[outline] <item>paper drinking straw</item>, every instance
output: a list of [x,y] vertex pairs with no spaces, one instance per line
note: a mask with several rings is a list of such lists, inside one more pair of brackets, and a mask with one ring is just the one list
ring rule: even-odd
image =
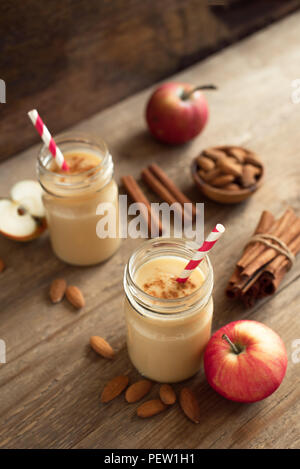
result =
[[55,160],[57,164],[62,170],[66,171],[70,170],[64,158],[62,153],[56,144],[50,133],[36,110],[35,109],[28,112],[28,115],[39,134],[41,138],[44,142]]
[[181,274],[176,280],[177,282],[181,283],[185,283],[193,271],[197,267],[214,245],[224,232],[226,230],[222,224],[217,224],[215,228],[211,232],[206,239],[200,248],[196,252],[192,259],[190,260]]

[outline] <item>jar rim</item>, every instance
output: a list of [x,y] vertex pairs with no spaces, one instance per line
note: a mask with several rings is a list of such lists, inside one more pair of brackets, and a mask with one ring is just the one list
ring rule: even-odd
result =
[[[167,245],[180,247],[182,252],[172,253],[180,257],[184,257],[183,252],[184,250],[188,260],[199,246],[193,241],[181,238],[168,238],[160,237],[151,239],[141,244],[131,255],[125,267],[124,274],[124,288],[127,298],[137,312],[143,315],[147,315],[162,316],[167,319],[171,319],[180,316],[192,314],[195,308],[199,310],[199,303],[205,305],[208,301],[211,295],[213,286],[213,269],[209,257],[206,255],[203,261],[206,265],[208,271],[203,283],[193,292],[183,297],[166,299],[167,298],[156,298],[146,292],[135,283],[134,278],[133,264],[139,254],[145,249],[150,248],[162,243]],[[171,312],[170,309],[176,306],[179,311]],[[156,310],[154,302],[159,305]],[[159,255],[156,257],[163,257],[163,254]],[[203,296],[200,294],[206,291]]]
[[[91,169],[82,172],[79,174],[85,176],[94,171],[101,168],[103,166],[105,166],[106,160],[109,156],[109,151],[105,141],[101,138],[94,135],[80,132],[66,132],[53,137],[58,147],[60,144],[76,142],[94,146],[103,146],[104,159],[100,161],[98,165]],[[47,145],[44,143],[42,143],[39,150],[38,157],[38,162],[41,166],[45,172],[45,174],[52,174],[53,176],[53,171],[50,170],[43,164],[42,157],[47,155],[44,153],[51,155]],[[70,178],[69,181],[79,175],[69,174],[66,172],[63,177]]]
[[[98,164],[94,167],[76,174],[70,174],[66,173],[62,174],[54,172],[46,167],[52,158],[52,157],[46,144],[42,144],[39,150],[37,161],[37,171],[39,175],[40,182],[43,188],[47,192],[49,192],[44,182],[53,182],[56,187],[63,190],[72,189],[86,189],[94,182],[98,181],[99,177],[105,179],[105,183],[103,186],[111,179],[113,172],[113,162],[107,146],[103,139],[94,135],[78,132],[66,132],[54,137],[58,147],[68,144],[80,145],[88,147],[96,153],[101,153],[102,157]],[[44,181],[41,181],[41,176]]]

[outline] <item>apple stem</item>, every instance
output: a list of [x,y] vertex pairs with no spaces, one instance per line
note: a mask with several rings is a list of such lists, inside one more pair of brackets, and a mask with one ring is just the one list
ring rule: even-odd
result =
[[240,351],[237,347],[230,339],[226,334],[223,334],[222,337],[222,339],[226,340],[231,347],[233,351],[235,354],[239,354],[240,352]]
[[215,85],[209,84],[211,85],[206,85],[198,86],[194,88],[190,91],[186,92],[183,92],[182,97],[183,100],[186,100],[190,98],[194,92],[198,91],[199,90],[217,90],[217,88]]

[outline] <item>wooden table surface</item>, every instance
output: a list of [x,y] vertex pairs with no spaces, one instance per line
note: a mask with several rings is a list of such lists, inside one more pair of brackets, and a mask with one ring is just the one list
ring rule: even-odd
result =
[[[245,145],[260,154],[266,165],[266,183],[248,202],[233,206],[223,206],[205,200],[206,232],[219,220],[227,226],[226,234],[210,256],[215,267],[214,305],[214,330],[233,320],[249,318],[263,322],[280,334],[285,343],[289,358],[287,375],[278,391],[264,401],[248,406],[227,401],[210,389],[202,371],[187,383],[199,394],[202,419],[197,426],[186,419],[177,405],[160,415],[148,420],[139,420],[135,414],[137,405],[126,405],[123,396],[107,405],[100,404],[99,395],[105,382],[119,374],[128,373],[132,382],[139,376],[128,360],[125,341],[125,326],[122,311],[123,294],[122,281],[124,265],[136,244],[135,240],[126,240],[113,258],[103,265],[87,268],[74,268],[61,262],[53,256],[47,235],[25,246],[0,238],[0,255],[8,266],[0,278],[0,338],[5,340],[7,348],[7,363],[0,365],[0,447],[12,448],[300,448],[300,393],[299,386],[300,364],[292,361],[293,341],[300,338],[299,303],[300,259],[288,274],[276,295],[267,298],[250,310],[225,298],[224,289],[242,247],[254,229],[261,211],[267,208],[278,215],[290,204],[300,213],[300,184],[299,131],[300,106],[291,101],[291,81],[299,77],[300,50],[298,41],[300,14],[297,13],[172,78],[198,84],[213,82],[219,85],[219,91],[207,95],[211,112],[211,119],[203,134],[187,146],[173,148],[156,143],[146,132],[143,117],[144,104],[150,90],[138,94],[78,125],[73,129],[99,134],[107,141],[115,162],[117,180],[128,172],[139,178],[141,169],[149,162],[158,162],[175,181],[196,201],[204,200],[193,186],[189,167],[192,158],[204,147],[222,144]],[[1,195],[6,195],[14,181],[34,176],[38,145],[1,164],[0,169]],[[53,307],[48,300],[49,283],[59,275],[83,289],[87,304],[81,312],[75,312],[65,301]],[[103,335],[118,350],[116,359],[112,362],[97,356],[88,345],[90,335]],[[158,393],[155,385],[151,395]]]

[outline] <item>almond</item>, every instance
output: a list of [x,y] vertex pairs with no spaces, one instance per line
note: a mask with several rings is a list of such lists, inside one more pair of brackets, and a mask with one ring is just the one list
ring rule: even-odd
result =
[[77,309],[84,307],[85,303],[85,301],[82,293],[78,287],[74,286],[68,286],[65,292],[66,297],[69,302]]
[[218,161],[217,165],[221,172],[225,174],[229,174],[235,176],[241,176],[242,174],[242,166],[232,158],[228,157],[227,157]]
[[145,379],[132,384],[126,391],[125,398],[128,403],[133,403],[138,401],[141,399],[150,392],[151,389],[153,384],[151,381]]
[[217,161],[225,157],[226,157],[226,153],[220,149],[212,148],[208,148],[203,151],[204,154],[215,161]]
[[109,402],[121,394],[128,385],[129,380],[128,376],[122,375],[121,375],[114,378],[107,383],[102,392],[101,397],[101,402],[105,403]]
[[235,183],[231,183],[227,185],[222,187],[222,189],[230,191],[237,191],[241,190],[241,187],[237,184]]
[[159,393],[161,401],[165,404],[167,405],[171,405],[175,403],[176,401],[176,396],[175,392],[171,386],[172,385],[166,384],[162,384],[160,387]]
[[211,159],[207,157],[203,156],[199,156],[197,159],[198,166],[204,170],[205,171],[209,171],[215,168],[215,162]]
[[248,151],[248,152],[245,157],[245,163],[248,163],[261,168],[262,167],[262,163],[259,158],[255,153]]
[[216,187],[222,187],[229,184],[234,181],[235,177],[231,174],[226,174],[218,176],[210,181],[210,184]]
[[231,155],[235,158],[241,163],[243,163],[245,158],[246,152],[243,148],[237,147],[230,147],[228,151],[230,155]]
[[145,402],[138,407],[137,411],[137,415],[141,418],[146,418],[151,417],[164,411],[168,407],[159,399],[154,399]]
[[57,303],[61,301],[64,296],[66,289],[67,285],[65,280],[62,278],[57,278],[52,281],[50,288],[49,295],[52,302],[53,303]]
[[99,336],[91,336],[90,339],[90,344],[94,351],[105,358],[113,359],[114,355],[115,355],[114,351],[108,342],[103,338]]
[[199,174],[202,179],[206,182],[210,183],[210,181],[220,175],[221,175],[221,171],[220,170],[215,168],[216,169],[214,169],[210,171],[206,172],[203,170],[198,171]]
[[194,393],[191,389],[185,387],[181,390],[180,395],[180,400],[179,398],[181,408],[187,417],[195,423],[199,423],[200,421],[200,411],[198,402]]
[[256,177],[260,172],[259,168],[251,164],[247,164],[243,166],[242,181],[243,186],[246,188],[251,186],[255,184],[256,182]]
[[6,266],[5,265],[4,261],[0,258],[0,273],[4,271]]

